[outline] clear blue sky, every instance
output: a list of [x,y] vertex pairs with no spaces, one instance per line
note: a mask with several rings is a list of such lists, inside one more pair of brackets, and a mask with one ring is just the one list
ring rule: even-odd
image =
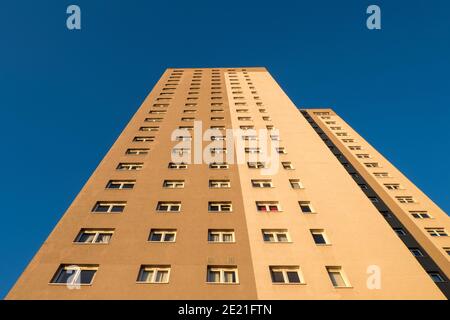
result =
[[[316,107],[332,107],[447,212],[450,208],[448,160],[449,156],[450,82],[450,1],[376,1],[352,0],[277,1],[251,0],[162,1],[40,0],[0,2],[0,58],[1,156],[3,163],[1,190],[2,207],[1,220],[3,238],[0,245],[0,297],[4,296],[35,253],[166,67],[211,67],[266,66],[297,106]],[[82,9],[82,30],[75,32],[65,29],[66,6],[77,3]],[[366,9],[369,4],[379,4],[382,10],[382,31],[370,31],[365,28]]]

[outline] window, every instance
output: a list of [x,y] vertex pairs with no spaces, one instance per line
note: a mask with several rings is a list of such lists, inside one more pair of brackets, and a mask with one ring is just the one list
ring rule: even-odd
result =
[[92,210],[92,212],[101,213],[119,213],[124,211],[126,204],[126,202],[97,202]]
[[278,136],[280,135],[270,135],[270,139],[274,141],[281,141],[280,137]]
[[232,205],[231,201],[225,201],[223,202],[209,202],[208,205],[208,211],[211,212],[231,212],[232,210]]
[[165,110],[151,110],[150,109],[149,114],[165,114],[168,112]]
[[426,228],[426,231],[433,237],[447,237],[448,235],[445,229],[443,228]]
[[345,132],[337,132],[336,135],[339,136],[347,136],[349,135]]
[[383,185],[387,188],[385,189],[392,190],[399,190],[401,189],[400,184],[385,184]]
[[271,188],[273,187],[272,180],[268,179],[261,179],[257,180],[251,180],[252,186],[255,188]]
[[271,121],[271,117],[267,116],[263,116],[262,119],[265,121]]
[[95,244],[108,244],[114,232],[114,229],[81,229],[74,242],[76,243]]
[[379,166],[379,164],[375,162],[371,163],[364,163],[365,166],[369,168],[378,168]]
[[182,116],[181,121],[186,122],[190,122],[195,120],[195,118],[193,117],[183,117]]
[[399,236],[405,236],[406,234],[405,230],[402,228],[393,228],[394,232]]
[[181,202],[160,202],[162,201],[158,202],[156,210],[162,212],[179,212],[181,209]]
[[151,229],[150,234],[148,240],[150,242],[175,242],[176,238],[176,230],[174,229]]
[[368,154],[356,154],[357,158],[366,159],[366,158],[370,158],[370,155]]
[[248,168],[254,169],[258,169],[265,168],[265,163],[261,162],[247,162]]
[[58,269],[56,273],[51,282],[51,283],[56,284],[79,285],[90,285],[93,281],[95,275],[98,269],[98,265],[61,265]]
[[176,139],[176,141],[192,141],[192,137],[190,136],[177,136]]
[[162,118],[147,118],[146,117],[145,122],[160,122],[164,119]]
[[348,281],[347,281],[345,276],[341,267],[326,267],[329,276],[332,283],[335,288],[348,287],[349,287]]
[[360,146],[349,146],[349,149],[352,150],[360,150],[363,148]]
[[302,189],[303,187],[303,186],[299,179],[289,179],[290,184],[293,190],[294,189]]
[[141,128],[138,130],[143,131],[159,131],[159,127],[155,126],[147,126],[143,127],[139,127]]
[[261,201],[257,201],[256,204],[257,210],[260,212],[280,212],[281,210],[281,208],[278,202],[274,201],[263,202]]
[[121,163],[117,166],[117,170],[127,171],[136,170],[141,170],[143,167],[143,163]]
[[446,253],[450,256],[450,247],[445,247],[443,248]]
[[277,153],[282,154],[287,154],[287,153],[284,147],[278,147],[280,148],[276,148]]
[[436,283],[441,283],[446,281],[444,279],[439,272],[428,272],[428,273],[432,280]]
[[249,109],[236,109],[236,112],[239,113],[248,113]]
[[235,237],[234,230],[216,230],[212,229],[208,230],[208,242],[225,242],[229,243],[231,242],[235,242]]
[[139,283],[168,283],[169,281],[170,270],[170,266],[163,266],[147,265],[143,265],[140,269],[137,281]]
[[386,178],[390,176],[389,173],[385,172],[374,172],[374,176],[380,178]]
[[192,151],[188,148],[173,148],[172,151],[172,153],[177,155],[181,156],[185,154],[190,154],[191,152]]
[[184,180],[164,180],[163,185],[164,188],[184,188],[185,182]]
[[271,243],[278,242],[290,242],[290,238],[287,230],[281,229],[277,229],[275,230],[262,230],[262,233],[264,242],[273,242]]
[[291,162],[282,162],[282,165],[285,170],[294,170],[294,167]]
[[133,189],[136,182],[135,180],[110,180],[107,184],[106,188],[109,189]]
[[254,126],[240,126],[240,129],[245,131],[246,130],[253,130],[254,128]]
[[198,111],[194,109],[186,109],[182,111],[184,112],[182,113],[195,113]]
[[302,277],[299,275],[300,271],[298,266],[270,266],[269,268],[272,281],[272,283],[277,284],[299,284],[303,283]]
[[234,266],[208,266],[207,269],[207,281],[208,283],[231,284],[235,284],[239,282],[238,279],[238,275],[237,268]]
[[261,149],[260,151],[260,148],[255,148],[245,147],[245,153],[256,154],[260,153]]
[[250,121],[253,119],[250,117],[238,117],[238,120],[241,121]]
[[179,126],[178,129],[183,130],[191,131],[193,130],[193,126]]
[[211,136],[211,141],[224,141],[226,138],[226,136]]
[[149,150],[148,148],[144,149],[140,149],[135,148],[131,149],[127,149],[126,154],[129,155],[143,155],[148,154]]
[[307,214],[314,213],[314,210],[311,205],[309,201],[298,201],[299,205],[302,212],[303,213]]
[[230,180],[209,180],[209,187],[212,188],[230,188],[231,186]]
[[341,140],[345,143],[352,143],[356,141],[353,139],[343,139]]
[[395,198],[397,199],[399,203],[406,204],[415,203],[415,199],[414,201],[413,197],[409,196],[399,196]]
[[432,217],[425,211],[410,211],[411,214],[414,218],[419,219],[431,219]]
[[329,242],[327,238],[323,229],[311,229],[310,231],[314,241],[316,245],[324,245],[329,244]]
[[210,148],[211,155],[212,154],[226,154],[227,152],[226,148],[219,148],[213,147],[215,148]]
[[[258,139],[259,138],[255,135],[246,135],[242,136],[242,139],[246,141],[257,141]],[[253,148],[256,149],[260,149],[258,148]],[[259,151],[258,152],[259,154]]]
[[424,256],[421,250],[417,248],[409,248],[409,249],[414,256],[417,257],[422,257]]
[[228,169],[229,167],[230,166],[226,163],[211,163],[209,166],[209,168],[214,169]]
[[154,140],[154,136],[137,136],[135,137],[134,137],[133,141],[136,142],[153,142]]
[[170,162],[168,166],[169,169],[187,169],[187,164],[185,163],[178,163]]

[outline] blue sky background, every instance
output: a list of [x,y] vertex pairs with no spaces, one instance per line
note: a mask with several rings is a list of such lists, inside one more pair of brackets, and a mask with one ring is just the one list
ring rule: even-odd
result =
[[[0,84],[2,181],[0,185],[2,240],[0,244],[0,297],[4,296],[35,253],[162,73],[166,67],[217,67],[266,66],[298,107],[332,107],[447,212],[450,208],[448,160],[449,156],[450,82],[450,1],[366,1],[362,0],[266,1],[262,0],[184,1],[149,1],[53,0],[27,1],[17,0],[0,2]],[[366,9],[369,4],[379,4],[382,10],[382,31],[370,31],[365,27]],[[78,4],[82,11],[82,31],[68,31],[65,25],[68,4]]]

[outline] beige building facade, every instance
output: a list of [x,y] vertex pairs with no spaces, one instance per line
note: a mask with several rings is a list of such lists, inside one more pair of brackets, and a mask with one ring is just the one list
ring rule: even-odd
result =
[[[9,293],[6,299],[445,299],[449,294],[449,217],[330,109],[298,110],[265,68],[193,68],[166,70]],[[239,131],[232,142],[228,142],[232,132],[226,129]],[[208,128],[215,129],[211,135],[202,137]],[[266,146],[271,157],[264,157]]]

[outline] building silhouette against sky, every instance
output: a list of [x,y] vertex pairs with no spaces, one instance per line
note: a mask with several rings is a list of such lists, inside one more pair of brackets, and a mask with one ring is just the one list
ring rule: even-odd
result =
[[[449,217],[421,191],[331,109],[299,109],[292,103],[265,68],[178,69],[167,69],[9,293],[6,299],[443,299],[449,296],[450,256]],[[231,130],[240,131],[233,144],[227,143]],[[213,129],[211,136],[201,137],[206,129]],[[266,145],[272,157],[265,159]]]

